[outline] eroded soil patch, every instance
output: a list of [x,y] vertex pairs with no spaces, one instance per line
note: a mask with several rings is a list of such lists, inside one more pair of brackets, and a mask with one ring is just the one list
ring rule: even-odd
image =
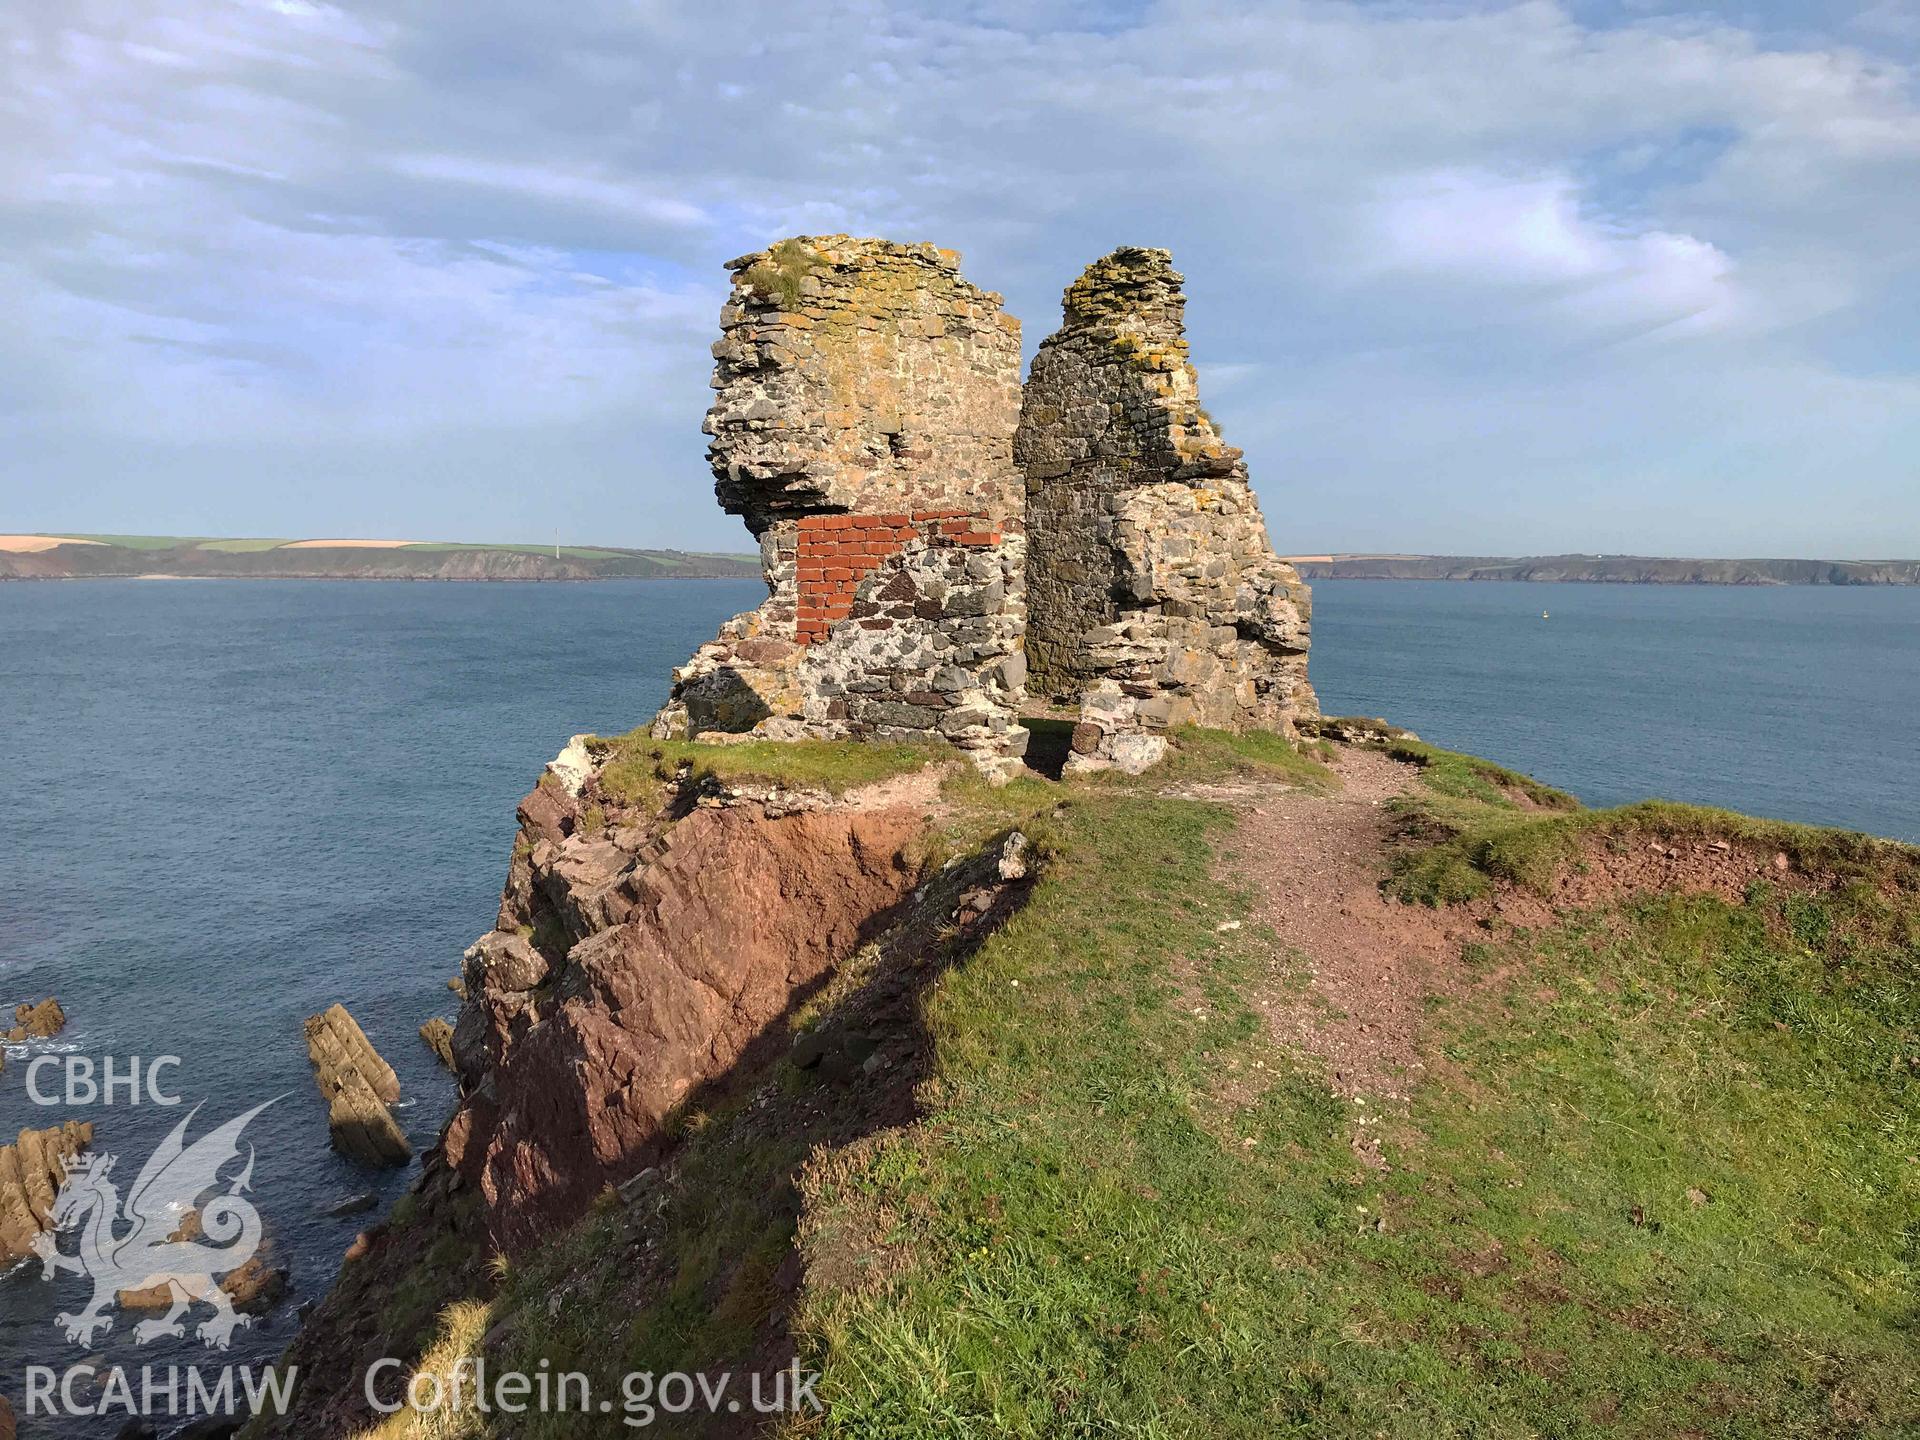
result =
[[1386,853],[1397,827],[1386,804],[1420,784],[1418,770],[1375,751],[1343,747],[1336,765],[1344,786],[1327,795],[1271,787],[1246,805],[1226,859],[1231,872],[1256,889],[1255,920],[1271,929],[1283,948],[1304,960],[1312,986],[1307,993],[1281,986],[1258,998],[1278,1040],[1326,1062],[1333,1087],[1341,1094],[1400,1098],[1423,1067],[1416,1040],[1430,993],[1468,987],[1474,979],[1461,962],[1462,946],[1477,933],[1476,915],[1403,904],[1380,893]]
[[[1341,747],[1336,764],[1343,788],[1325,795],[1254,782],[1207,788],[1202,797],[1235,806],[1242,814],[1222,870],[1255,888],[1254,919],[1270,929],[1286,954],[1273,968],[1274,985],[1256,999],[1279,1042],[1325,1062],[1335,1092],[1401,1100],[1424,1068],[1418,1037],[1432,996],[1461,995],[1508,977],[1467,964],[1465,951],[1513,929],[1532,930],[1559,924],[1569,914],[1654,894],[1710,894],[1737,904],[1756,881],[1799,889],[1825,888],[1823,879],[1795,871],[1784,852],[1697,835],[1669,838],[1648,832],[1598,833],[1583,837],[1544,895],[1502,882],[1473,902],[1438,908],[1399,901],[1381,890],[1395,848],[1407,843],[1406,824],[1391,802],[1419,793],[1421,770],[1370,748]],[[1309,987],[1286,986],[1298,974],[1288,957],[1305,964]]]

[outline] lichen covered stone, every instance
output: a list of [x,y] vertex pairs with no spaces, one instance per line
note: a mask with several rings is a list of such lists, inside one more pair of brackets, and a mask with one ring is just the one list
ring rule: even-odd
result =
[[759,540],[769,600],[734,618],[676,674],[673,695],[653,726],[662,739],[711,732],[946,741],[994,771],[1016,764],[1027,737],[1016,721],[1024,672],[1024,490],[1011,453],[1020,404],[1018,327],[993,296],[961,278],[955,252],[873,239],[799,237],[731,263],[735,283],[722,315],[707,430],[718,498]]
[[1241,452],[1223,442],[1200,400],[1185,336],[1183,283],[1166,250],[1125,247],[1092,264],[1065,292],[1063,327],[1040,346],[1027,381],[1014,451],[1026,481],[1028,546],[1026,651],[1033,691],[1081,707],[1071,768],[1142,767],[1163,753],[1165,729],[1183,724],[1292,732],[1295,718],[1319,712],[1306,676],[1311,598],[1295,571],[1274,554]]

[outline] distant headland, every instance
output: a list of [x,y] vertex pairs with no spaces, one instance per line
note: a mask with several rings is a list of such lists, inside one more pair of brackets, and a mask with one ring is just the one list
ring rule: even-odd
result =
[[1711,559],[1579,554],[1523,557],[1446,556],[1402,554],[1336,554],[1288,557],[1304,579],[1513,581],[1691,585],[1920,585],[1920,561],[1907,560]]
[[[589,580],[631,578],[760,578],[760,558],[752,554],[593,546],[333,538],[221,538],[67,533],[63,534],[0,534],[0,580],[84,578],[292,578],[481,581]],[[1341,579],[1764,586],[1920,586],[1920,560],[1714,559],[1580,554],[1518,557],[1345,553],[1284,556],[1305,580]]]
[[393,539],[270,539],[68,534],[48,535],[0,534],[0,579],[123,578],[291,578],[486,581],[583,580],[622,578],[757,578],[761,572],[757,555],[591,546],[428,542]]

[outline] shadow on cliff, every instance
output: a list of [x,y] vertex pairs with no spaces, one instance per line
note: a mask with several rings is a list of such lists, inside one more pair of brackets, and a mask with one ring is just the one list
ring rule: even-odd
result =
[[[405,1376],[425,1358],[430,1369],[452,1363],[445,1342],[455,1331],[493,1374],[584,1371],[598,1395],[617,1395],[628,1372],[734,1373],[738,1388],[785,1370],[798,1354],[791,1324],[809,1263],[833,1265],[831,1237],[801,1246],[808,1173],[915,1119],[935,1054],[922,1020],[921,997],[939,976],[965,960],[1024,903],[1032,883],[1018,863],[1001,867],[1003,836],[979,852],[930,873],[908,899],[873,917],[852,953],[792,995],[786,1008],[747,1043],[730,1067],[687,1094],[659,1136],[629,1158],[638,1173],[601,1193],[577,1225],[555,1228],[520,1264],[493,1257],[480,1195],[434,1152],[416,1194],[354,1248],[336,1286],[287,1353],[302,1377],[293,1411],[247,1433],[328,1440],[358,1434],[375,1420],[363,1388],[369,1365],[388,1356],[405,1363],[381,1388],[397,1397]],[[766,1418],[747,1413],[656,1417],[662,1433],[731,1437],[756,1434]],[[578,1434],[579,1415],[552,1414],[513,1435]],[[460,1434],[501,1435],[490,1416]],[[428,1433],[382,1427],[378,1435]]]

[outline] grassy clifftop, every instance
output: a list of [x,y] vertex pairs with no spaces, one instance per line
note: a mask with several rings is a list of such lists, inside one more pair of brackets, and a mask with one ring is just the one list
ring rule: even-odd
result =
[[[685,1117],[677,1149],[656,1173],[485,1286],[409,1300],[428,1370],[485,1351],[494,1367],[585,1370],[610,1395],[628,1371],[817,1367],[824,1410],[786,1433],[844,1436],[1912,1435],[1920,1421],[1914,1350],[1920,1271],[1920,860],[1901,846],[1667,806],[1598,813],[1503,769],[1391,736],[1299,754],[1271,739],[1188,733],[1171,766],[1134,780],[947,782],[938,823],[953,854],[1018,825],[1040,859],[1026,899],[977,944],[924,935],[896,989],[869,956],[793,1017],[795,1036],[910,1029],[918,1062],[835,1080],[796,1048]],[[390,1419],[380,1435],[576,1435],[579,1417],[465,1414]],[[745,1433],[737,1419],[658,1415],[663,1433]],[[1335,983],[1357,945],[1382,985]]]

